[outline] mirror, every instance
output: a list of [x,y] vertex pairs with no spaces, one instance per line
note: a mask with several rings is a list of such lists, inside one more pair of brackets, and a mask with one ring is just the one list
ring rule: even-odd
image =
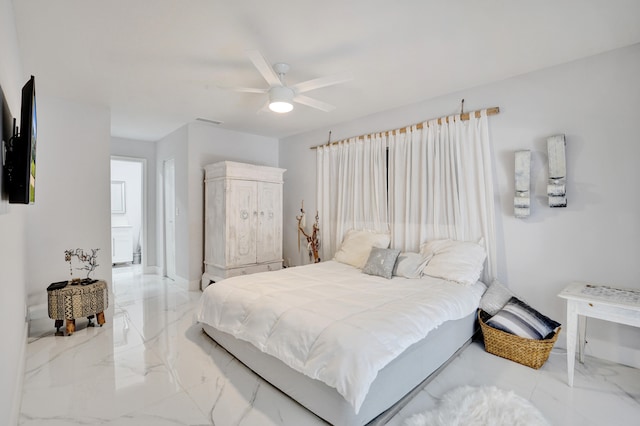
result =
[[111,181],[111,214],[117,214],[126,213],[125,198],[125,181]]

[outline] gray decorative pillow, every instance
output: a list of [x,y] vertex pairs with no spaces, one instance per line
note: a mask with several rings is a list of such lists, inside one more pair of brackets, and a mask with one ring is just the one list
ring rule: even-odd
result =
[[496,280],[494,280],[482,297],[480,301],[480,308],[492,316],[499,312],[503,307],[514,295],[511,291]]
[[392,273],[397,259],[401,250],[380,248],[372,247],[369,257],[362,271],[366,274],[380,276],[389,279],[392,277]]
[[562,324],[547,317],[525,303],[513,296],[506,305],[495,315],[485,322],[492,327],[524,338],[541,340],[549,338],[553,331]]

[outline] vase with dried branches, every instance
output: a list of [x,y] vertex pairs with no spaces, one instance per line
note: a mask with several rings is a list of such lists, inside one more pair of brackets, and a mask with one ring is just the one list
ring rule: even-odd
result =
[[306,223],[306,215],[304,209],[304,202],[301,204],[300,215],[296,217],[298,224],[298,247],[300,251],[300,242],[303,236],[307,242],[307,248],[309,256],[309,260],[315,263],[319,263],[321,260],[319,256],[319,251],[320,243],[318,238],[319,226],[319,217],[318,212],[316,212],[315,221],[312,228],[312,230],[309,234],[305,229]]

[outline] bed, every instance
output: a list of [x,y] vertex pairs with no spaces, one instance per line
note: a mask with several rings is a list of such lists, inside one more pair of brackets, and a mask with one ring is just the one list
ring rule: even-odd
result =
[[479,281],[467,286],[428,276],[412,279],[397,277],[388,279],[363,273],[361,269],[334,260],[321,263],[227,279],[207,287],[203,293],[197,315],[206,333],[248,367],[315,414],[334,425],[361,425],[379,419],[444,364],[471,339],[476,329],[475,317],[480,299],[487,287]]

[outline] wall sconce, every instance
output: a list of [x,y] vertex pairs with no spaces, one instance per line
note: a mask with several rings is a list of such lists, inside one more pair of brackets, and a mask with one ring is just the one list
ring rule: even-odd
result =
[[515,151],[515,185],[514,208],[514,214],[516,218],[524,218],[530,216],[530,172],[531,154],[530,150]]
[[547,140],[549,175],[547,191],[549,202],[549,207],[567,207],[566,189],[566,162],[565,149],[566,147],[565,134],[551,136]]

